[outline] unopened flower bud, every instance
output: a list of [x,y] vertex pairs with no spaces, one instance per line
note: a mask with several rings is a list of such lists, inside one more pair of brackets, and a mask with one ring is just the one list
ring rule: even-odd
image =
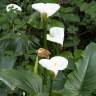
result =
[[39,57],[45,58],[49,58],[50,53],[51,54],[48,50],[43,48],[39,48],[36,52]]

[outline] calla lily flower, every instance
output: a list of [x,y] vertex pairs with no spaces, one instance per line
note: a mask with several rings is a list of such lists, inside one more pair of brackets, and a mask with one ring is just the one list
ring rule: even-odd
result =
[[58,74],[59,70],[63,70],[67,67],[68,63],[68,60],[66,58],[59,56],[54,56],[56,57],[52,57],[51,59],[42,59],[39,61],[40,65],[48,70],[52,70],[50,71],[54,72],[55,76]]
[[64,36],[64,28],[58,27],[54,27],[50,28],[50,34],[47,34],[47,40],[57,43],[63,46]]
[[60,6],[59,4],[51,3],[44,3],[46,4],[42,3],[35,3],[37,4],[32,4],[32,8],[41,13],[41,14],[46,13],[47,15],[47,17],[52,16],[55,12],[59,10]]
[[6,6],[7,13],[8,12],[11,10],[13,10],[22,11],[21,7],[15,4],[10,4]]

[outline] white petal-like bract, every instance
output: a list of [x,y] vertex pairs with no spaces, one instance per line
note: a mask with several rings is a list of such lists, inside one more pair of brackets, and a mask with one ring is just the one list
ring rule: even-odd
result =
[[52,57],[51,59],[42,59],[39,61],[40,65],[48,70],[52,70],[50,71],[54,72],[55,76],[57,75],[59,70],[63,70],[67,67],[68,63],[68,60],[66,58],[59,56],[54,56],[56,57]]
[[41,66],[47,69],[48,70],[50,70],[50,63],[49,59],[41,59],[39,62]]
[[10,4],[6,6],[6,10],[8,13],[11,9],[12,10],[22,11],[21,7],[15,4]]
[[42,15],[42,13],[46,13],[48,17],[53,15],[55,12],[59,10],[60,6],[59,4],[51,3],[35,3],[37,4],[32,4],[32,8],[41,13]]
[[59,70],[63,70],[67,67],[68,63],[68,60],[65,58],[60,56],[56,56],[50,59],[50,60],[52,63],[52,65],[55,61],[56,63],[56,69]]
[[64,28],[58,27],[52,27],[51,29],[50,27],[50,32],[51,33],[47,34],[47,40],[57,43],[61,45],[63,45],[64,37]]

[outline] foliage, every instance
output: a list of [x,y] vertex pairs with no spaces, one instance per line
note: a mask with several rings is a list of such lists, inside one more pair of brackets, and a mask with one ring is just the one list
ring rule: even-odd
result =
[[86,49],[82,55],[81,59],[76,63],[76,66],[74,72],[73,72],[68,75],[68,79],[65,84],[64,89],[64,93],[63,93],[64,95],[62,96],[90,96],[90,95],[95,88],[96,90],[96,85],[95,87],[96,81],[96,76],[93,74],[96,74],[95,68],[96,64],[95,65],[96,52],[95,54],[96,50],[96,44],[92,43],[88,45]]
[[[96,74],[95,68],[96,66],[95,62],[96,54],[96,44],[90,42],[96,42],[96,29],[95,31],[96,25],[96,1],[94,0],[0,0],[0,96],[14,96],[14,94],[17,96],[22,96],[23,92],[25,92],[26,96],[57,96],[95,96],[96,94],[96,78],[95,74]],[[59,73],[56,78],[54,78],[50,89],[50,72],[46,72],[40,65],[39,68],[39,74],[34,74],[34,67],[36,56],[36,50],[41,47],[43,47],[43,39],[42,39],[44,31],[44,27],[41,23],[40,13],[33,10],[31,6],[34,3],[39,3],[37,2],[52,3],[59,3],[61,6],[60,10],[57,12],[47,20],[48,25],[46,29],[46,33],[50,33],[49,32],[50,27],[58,26],[59,27],[64,27],[65,31],[64,44],[62,48],[58,45],[51,42],[48,42],[48,49],[51,53],[51,57],[55,55],[59,55],[67,58],[69,62],[67,69],[62,72],[59,72]],[[14,14],[14,11],[6,12],[6,6],[11,3],[14,3],[22,7],[23,12],[18,12]],[[46,79],[47,82],[43,84],[44,80],[43,76],[45,76],[47,80]],[[51,88],[52,94],[50,95],[50,94],[50,90]]]

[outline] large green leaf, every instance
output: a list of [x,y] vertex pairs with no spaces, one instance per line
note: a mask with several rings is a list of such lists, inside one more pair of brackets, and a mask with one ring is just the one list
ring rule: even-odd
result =
[[7,36],[2,36],[4,37],[0,38],[0,52],[2,49],[3,52],[7,51],[11,51],[15,53],[15,55],[21,55],[28,51],[30,48],[33,49],[32,47],[34,46],[31,46],[35,44],[29,39],[27,35],[20,33],[16,33],[18,34],[7,34]]
[[70,73],[68,77],[68,79],[65,84],[64,89],[63,96],[89,96],[94,89],[96,89],[96,44],[94,43],[92,43],[88,45],[83,54],[81,59],[76,63],[76,67],[74,71],[75,72]]
[[10,69],[13,68],[14,64],[15,64],[16,58],[15,56],[6,56],[0,55],[0,68]]
[[36,93],[37,94],[42,93],[42,80],[39,76],[35,75],[30,72],[21,71],[11,70],[1,69],[0,72],[0,80],[3,82],[9,87],[13,90],[17,87],[18,88],[22,89],[30,93]]

